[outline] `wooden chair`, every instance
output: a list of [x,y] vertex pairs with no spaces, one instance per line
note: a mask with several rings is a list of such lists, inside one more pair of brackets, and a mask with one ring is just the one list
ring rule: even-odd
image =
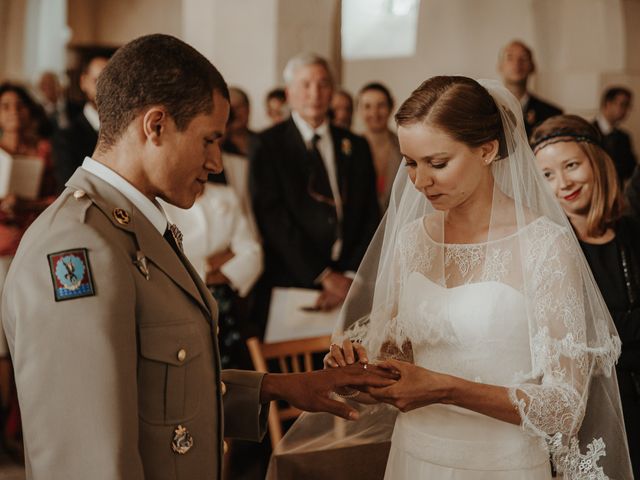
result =
[[[330,335],[312,338],[271,343],[261,343],[257,337],[249,338],[246,342],[255,369],[260,372],[268,373],[267,361],[277,359],[281,373],[293,373],[308,372],[313,370],[312,354],[328,352],[331,341]],[[300,415],[301,411],[294,407],[279,408],[278,402],[272,401],[267,424],[273,449],[283,436],[282,425],[283,421],[294,419]]]

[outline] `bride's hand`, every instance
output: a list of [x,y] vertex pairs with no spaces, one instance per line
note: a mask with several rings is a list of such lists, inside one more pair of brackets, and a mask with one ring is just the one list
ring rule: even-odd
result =
[[349,339],[345,339],[341,346],[337,344],[331,344],[329,352],[325,356],[323,360],[324,366],[326,368],[332,368],[343,367],[355,363],[357,361],[364,364],[368,363],[368,356],[365,347],[358,343],[352,343]]
[[411,363],[391,359],[375,364],[379,367],[400,375],[399,380],[391,386],[380,388],[368,388],[368,393],[371,397],[381,402],[387,403],[405,412],[435,403],[442,403],[447,397],[453,383],[454,377],[431,371]]
[[[323,361],[325,369],[343,367],[355,363],[356,360],[366,366],[368,363],[368,356],[365,347],[358,343],[354,343],[345,338],[341,346],[337,344],[332,344],[329,351],[325,356]],[[380,402],[363,391],[346,387],[334,390],[336,394],[344,398],[348,398],[359,403],[368,404],[375,404]]]

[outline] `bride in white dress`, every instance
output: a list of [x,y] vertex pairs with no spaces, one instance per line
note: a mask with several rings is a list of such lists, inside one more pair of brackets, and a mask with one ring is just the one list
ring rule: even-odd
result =
[[[277,453],[331,448],[388,439],[388,425],[394,425],[384,479],[550,480],[552,467],[566,479],[632,479],[613,364],[621,351],[617,333],[564,214],[548,192],[528,149],[519,102],[496,82],[479,82],[463,77],[434,77],[424,82],[402,105],[396,115],[400,144],[406,166],[396,179],[388,212],[365,257],[341,313],[341,324],[324,365],[335,368],[359,361],[365,366],[370,361],[400,374],[396,384],[380,389],[341,391],[337,394],[364,405],[358,422],[324,431],[329,423],[311,415],[301,418],[277,449]],[[394,423],[388,418],[398,412]]]

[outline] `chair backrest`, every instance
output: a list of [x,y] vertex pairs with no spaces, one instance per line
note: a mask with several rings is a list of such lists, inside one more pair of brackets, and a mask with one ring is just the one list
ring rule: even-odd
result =
[[[257,371],[268,373],[267,361],[272,360],[277,360],[279,365],[279,373],[293,373],[308,372],[313,370],[313,354],[327,352],[331,342],[331,336],[317,337],[273,343],[263,343],[256,337],[249,338],[246,342],[254,367]],[[269,432],[273,449],[283,437],[282,422],[288,420],[296,418],[302,412],[298,409],[293,407],[279,408],[278,403],[274,401],[271,405],[268,421]]]

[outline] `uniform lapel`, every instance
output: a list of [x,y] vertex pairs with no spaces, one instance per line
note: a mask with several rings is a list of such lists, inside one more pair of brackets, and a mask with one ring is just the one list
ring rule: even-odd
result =
[[212,313],[206,304],[204,298],[204,292],[200,291],[198,287],[199,278],[184,255],[178,255],[169,244],[155,228],[139,211],[135,210],[138,220],[134,232],[137,238],[139,247],[146,257],[152,262],[161,270],[175,283],[193,298],[208,314]]
[[[178,286],[189,295],[209,314],[213,311],[205,300],[206,296],[201,292],[196,284],[199,279],[184,256],[180,258],[169,244],[144,215],[123,195],[116,189],[105,181],[82,169],[78,169],[67,183],[67,186],[84,191],[98,208],[110,219],[115,227],[132,233],[136,238],[139,250]],[[117,222],[112,212],[117,208],[125,209],[129,215],[129,221],[126,225]]]

